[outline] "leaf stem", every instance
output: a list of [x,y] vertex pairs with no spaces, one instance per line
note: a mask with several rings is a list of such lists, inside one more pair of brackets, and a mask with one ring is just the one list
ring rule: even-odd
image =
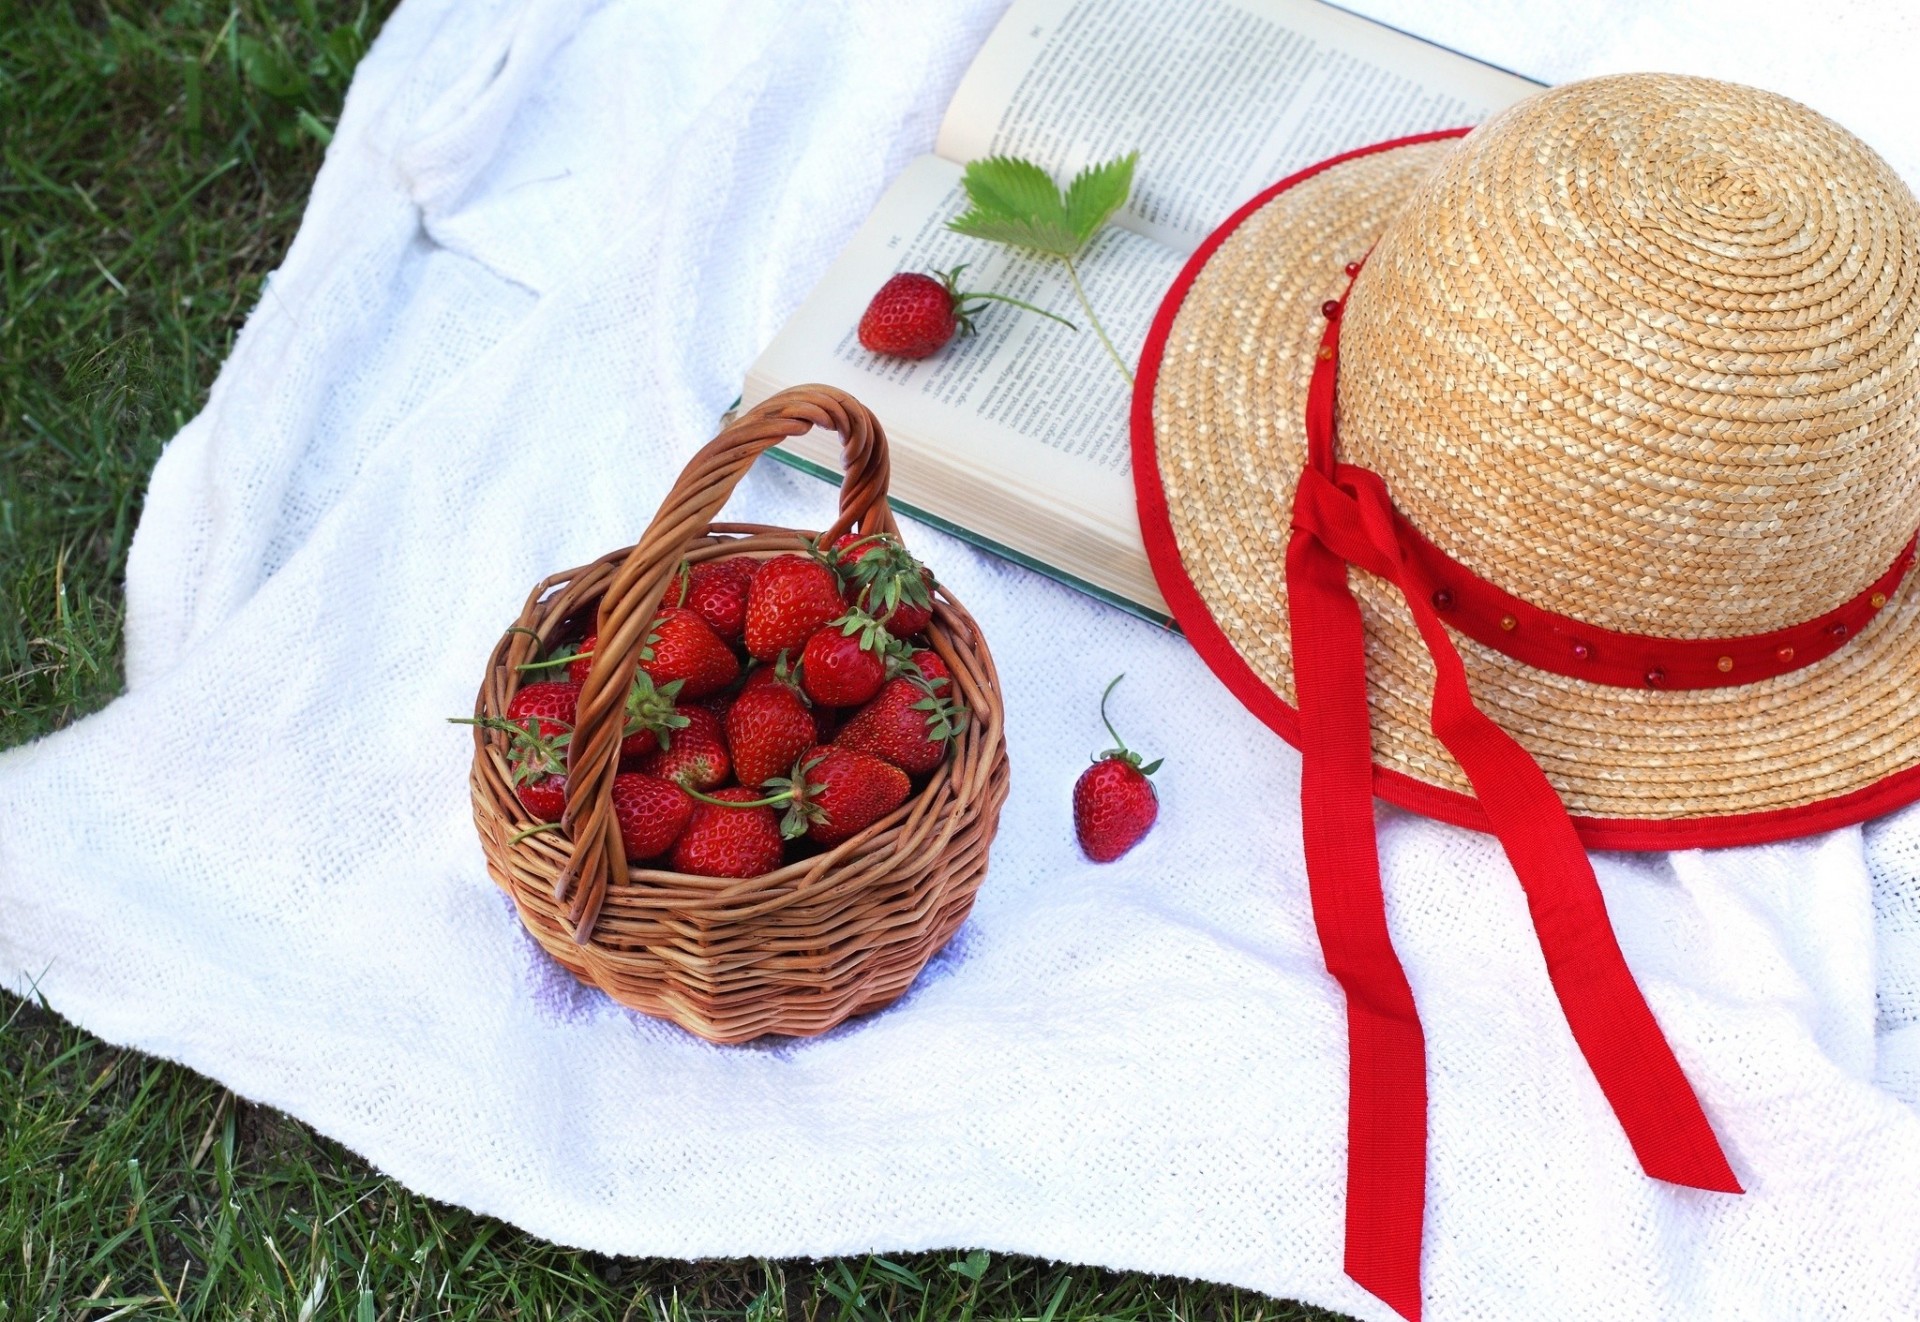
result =
[[1094,311],[1081,284],[1074,261],[1070,256],[1062,256],[1076,295],[1089,321],[1103,345],[1131,389],[1135,383],[1134,375],[1117,351]]

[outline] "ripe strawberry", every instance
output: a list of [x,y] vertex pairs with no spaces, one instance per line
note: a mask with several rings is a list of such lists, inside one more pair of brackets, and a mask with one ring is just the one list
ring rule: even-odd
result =
[[666,607],[652,623],[638,668],[649,674],[656,685],[664,686],[677,681],[683,683],[678,695],[681,700],[696,699],[726,688],[739,676],[739,661],[733,651],[719,638],[696,611],[681,607]]
[[1100,754],[1078,779],[1073,790],[1074,825],[1081,849],[1092,862],[1110,862],[1125,854],[1147,834],[1157,818],[1158,795],[1148,777],[1162,765],[1160,758],[1142,767],[1139,754],[1127,749],[1105,714],[1106,699],[1121,677],[1116,677],[1108,686],[1101,699],[1101,716],[1116,746]]
[[707,708],[692,706],[678,711],[682,726],[672,733],[670,747],[652,752],[640,760],[638,769],[642,774],[672,782],[686,789],[708,790],[725,783],[732,768],[720,720]]
[[833,541],[834,559],[848,585],[848,600],[881,620],[895,638],[905,638],[924,632],[931,620],[934,576],[893,537],[886,534],[857,535],[849,532]]
[[688,725],[688,718],[674,703],[683,685],[677,681],[656,687],[651,677],[643,670],[637,668],[625,703],[625,734],[621,747],[622,761],[640,759],[672,744],[676,732]]
[[692,812],[672,850],[669,866],[677,872],[718,877],[753,877],[777,868],[783,860],[783,841],[777,816],[770,806],[750,806],[761,796],[758,790],[737,786],[716,791],[711,797],[733,806],[724,806],[703,800],[693,802]]
[[862,345],[873,352],[913,359],[929,357],[958,333],[969,336],[975,331],[971,318],[981,310],[982,304],[967,301],[977,299],[1008,303],[1078,330],[1071,321],[1021,300],[1003,294],[959,290],[957,284],[964,263],[936,276],[920,273],[899,273],[890,278],[875,295],[859,322],[858,337]]
[[860,706],[873,698],[888,677],[889,636],[877,621],[857,608],[812,634],[802,652],[799,668],[802,685],[808,697],[821,706],[842,708]]
[[564,774],[541,775],[525,781],[519,780],[520,772],[516,770],[515,796],[530,815],[541,822],[558,822],[564,814],[567,800],[567,781]]
[[930,649],[922,648],[912,652],[910,656],[911,663],[928,682],[938,680],[950,680],[950,671],[938,654]]
[[[683,685],[674,692],[679,701],[693,700],[726,688],[739,674],[739,660],[697,612],[683,607],[667,607],[652,621],[636,672],[644,672],[661,690],[678,681]],[[598,633],[584,638],[568,667],[570,679],[576,684],[583,683],[592,666]]]
[[846,609],[835,573],[818,559],[790,553],[763,562],[750,584],[744,635],[748,653],[758,660],[770,660],[785,652],[798,653],[815,631],[843,615]]
[[[523,702],[518,694],[508,709],[521,708],[517,719],[494,717],[450,718],[454,723],[473,724],[509,735],[508,760],[515,796],[531,816],[546,823],[560,820],[567,802],[566,749],[571,737],[570,726],[555,718],[557,713],[573,714],[565,696],[542,692]],[[531,688],[562,689],[573,686],[553,684],[527,686]]]
[[519,690],[510,701],[505,720],[538,736],[549,737],[571,731],[575,719],[580,691],[577,685],[552,681],[545,681],[527,685]]
[[684,568],[677,587],[669,589],[669,598],[700,615],[719,638],[731,645],[739,645],[743,635],[749,586],[760,562],[751,557],[740,555],[710,560]]
[[773,802],[788,804],[780,830],[788,839],[804,834],[819,845],[832,845],[848,839],[897,808],[912,790],[906,773],[882,759],[860,751],[834,746],[815,746],[803,755],[790,777],[770,780],[766,788],[774,792]]
[[635,862],[650,859],[666,852],[678,839],[693,810],[693,801],[680,786],[651,776],[633,773],[615,775],[611,790],[612,806],[628,861]]
[[568,679],[576,685],[584,684],[592,664],[592,655],[597,644],[597,632],[589,632],[585,639],[580,642],[567,665]]
[[937,767],[946,754],[948,741],[965,728],[968,712],[942,692],[951,688],[950,678],[925,679],[907,673],[887,681],[877,697],[855,714],[834,738],[835,746],[851,748],[879,756],[911,775],[922,775]]
[[889,278],[871,300],[858,325],[858,341],[871,352],[910,359],[924,359],[943,347],[959,331],[973,333],[971,321],[955,282],[957,270],[938,276],[903,271]]
[[800,753],[816,742],[817,731],[811,711],[794,685],[784,664],[755,668],[730,708],[724,724],[737,778],[743,786],[754,787],[789,770]]

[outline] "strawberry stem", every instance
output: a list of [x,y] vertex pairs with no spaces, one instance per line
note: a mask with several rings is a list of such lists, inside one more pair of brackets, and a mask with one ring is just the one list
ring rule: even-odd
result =
[[519,722],[491,715],[478,717],[456,717],[444,718],[450,723],[473,725],[488,729],[511,734],[532,735],[536,724],[552,725],[564,732],[571,730],[568,724],[551,716],[535,716],[523,717]]
[[[1077,332],[1078,327],[1066,319],[1032,304],[1006,295],[981,291],[961,291],[958,287],[959,277],[969,263],[961,263],[945,272],[936,273],[952,299],[953,310],[963,336],[975,333],[970,316],[980,309],[965,307],[967,299],[980,299],[1003,302],[1054,320]],[[1081,295],[1082,306],[1086,306],[1086,299]]]
[[[1057,322],[1076,332],[1078,328],[1076,324],[1065,318],[1027,302],[1005,295],[981,291],[966,291],[955,295],[960,300],[979,299],[1003,302],[1037,314]],[[966,309],[970,313],[978,309]]]
[[582,657],[577,653],[557,654],[545,660],[523,663],[515,667],[517,671],[537,671],[570,664]]
[[1127,748],[1107,716],[1106,708],[1108,698],[1113,690],[1124,677],[1124,672],[1111,681],[1103,692],[1100,704],[1100,715],[1116,747],[1094,756],[1095,762],[1117,758],[1125,761],[1140,769],[1144,775],[1152,775],[1163,763],[1164,759],[1156,759],[1145,766],[1141,766],[1141,755]]
[[1112,680],[1103,692],[1100,704],[1100,716],[1115,745],[1114,751],[1124,755],[1127,751],[1124,741],[1118,734],[1107,715],[1106,707],[1108,698],[1113,690],[1124,678],[1124,671]]
[[747,801],[724,799],[720,799],[689,786],[683,786],[684,791],[692,798],[712,805],[727,808],[744,809],[748,808],[781,806],[791,802],[793,795],[788,792],[783,792],[767,798]]

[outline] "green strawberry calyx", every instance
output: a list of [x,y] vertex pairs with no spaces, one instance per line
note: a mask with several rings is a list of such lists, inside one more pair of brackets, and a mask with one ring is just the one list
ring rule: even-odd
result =
[[850,637],[857,636],[860,650],[876,653],[884,659],[911,655],[911,649],[893,638],[886,630],[883,622],[857,607],[852,607],[842,616],[830,622],[827,627],[838,627],[843,635]]
[[[448,718],[450,723],[471,725],[509,735],[508,756],[515,785],[531,784],[551,775],[566,775],[566,752],[573,731],[551,717],[527,717],[520,721],[488,715],[471,718]],[[551,735],[542,733],[540,728],[543,724],[563,727],[559,733]]]
[[673,731],[688,726],[689,718],[680,712],[675,705],[684,680],[675,680],[657,687],[646,671],[637,669],[625,702],[626,723],[623,729],[623,738],[649,729],[654,733],[661,749],[670,751]]
[[812,703],[801,684],[800,667],[798,663],[791,660],[788,651],[782,650],[772,664],[772,671],[775,681],[787,688],[805,705],[811,707]]
[[884,624],[905,604],[931,610],[932,600],[923,566],[893,535],[874,532],[838,550],[834,567],[855,602]]
[[951,685],[948,677],[929,678],[909,661],[911,672],[900,676],[927,694],[908,709],[926,713],[927,740],[935,743],[948,741],[964,731],[970,722],[970,711],[954,697],[937,692],[941,687]]
[[795,839],[805,834],[812,823],[828,821],[828,815],[813,798],[827,787],[821,782],[807,780],[807,775],[824,759],[823,755],[797,762],[790,777],[769,778],[762,787],[774,792],[760,799],[743,801],[719,799],[689,787],[686,792],[699,801],[727,808],[785,807],[780,828],[783,839]]
[[1113,690],[1125,676],[1123,672],[1111,681],[1103,692],[1100,704],[1101,718],[1114,742],[1114,747],[1093,755],[1092,761],[1120,760],[1125,762],[1149,777],[1163,765],[1164,758],[1158,758],[1143,766],[1141,754],[1127,748],[1108,717],[1106,709],[1108,698]]
[[983,291],[959,289],[959,278],[969,263],[961,263],[947,271],[932,273],[944,287],[951,301],[953,313],[960,335],[974,335],[976,331],[972,318],[983,310],[986,301],[1006,303],[1048,318],[1077,332],[1078,328],[1072,321],[1030,303],[1007,295]]

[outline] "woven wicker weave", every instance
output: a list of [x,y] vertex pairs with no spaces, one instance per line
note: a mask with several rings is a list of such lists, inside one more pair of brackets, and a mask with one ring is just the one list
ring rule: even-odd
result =
[[736,881],[629,867],[609,802],[622,730],[622,706],[647,629],[679,562],[745,553],[763,557],[806,549],[815,533],[713,521],[740,477],[767,447],[819,425],[841,433],[846,471],[839,518],[827,532],[899,533],[887,503],[888,457],[883,430],[868,409],[832,387],[806,386],[783,392],[744,414],[692,459],[638,544],[539,583],[490,658],[475,714],[502,716],[524,677],[518,666],[543,655],[597,602],[598,663],[584,683],[570,757],[570,806],[563,830],[521,835],[535,825],[514,795],[504,736],[478,729],[471,781],[476,822],[492,874],[543,947],[573,974],[634,1009],[669,1019],[713,1042],[740,1043],[766,1034],[813,1035],[896,999],[964,921],[982,879],[1008,780],[997,675],[979,628],[958,602],[939,588],[929,637],[972,717],[927,785],[891,815],[835,848],[759,877]]

